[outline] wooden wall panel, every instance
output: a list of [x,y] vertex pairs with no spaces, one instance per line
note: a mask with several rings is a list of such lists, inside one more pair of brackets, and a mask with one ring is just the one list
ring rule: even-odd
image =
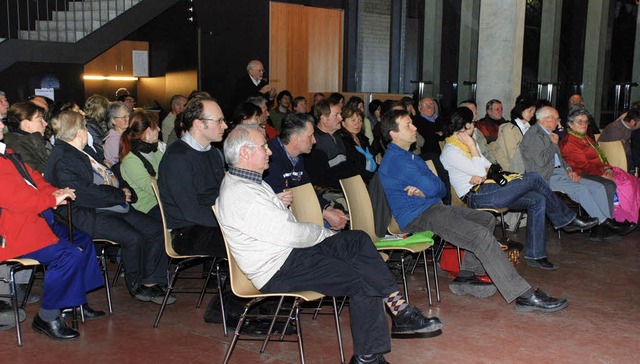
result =
[[167,104],[165,88],[166,80],[165,82],[166,77],[151,77],[147,78],[139,78],[137,86],[137,107],[153,106],[157,101],[166,111],[166,104]]
[[342,46],[342,22],[343,12],[339,10],[322,9],[304,6],[271,2],[270,15],[270,67],[268,76],[270,84],[279,91],[285,89],[289,90],[294,96],[302,95],[311,101],[314,92],[321,90],[341,90]]

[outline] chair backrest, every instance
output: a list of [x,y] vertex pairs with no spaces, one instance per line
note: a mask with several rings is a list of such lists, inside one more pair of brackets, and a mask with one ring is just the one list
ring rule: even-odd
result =
[[173,248],[172,243],[172,237],[171,232],[168,228],[165,216],[164,208],[161,200],[158,186],[155,178],[151,178],[151,186],[154,194],[158,203],[159,208],[163,226],[164,236],[164,240],[165,250],[167,255],[172,258],[178,258],[183,257],[176,252]]
[[291,191],[293,195],[293,199],[290,208],[295,217],[298,222],[308,222],[316,224],[320,226],[324,225],[321,207],[314,189],[311,183],[308,183],[285,190],[287,191]]
[[594,140],[597,142],[598,141],[601,134],[599,133],[595,133],[594,136]]
[[339,180],[347,203],[350,216],[350,225],[352,230],[361,230],[367,233],[375,243],[378,239],[375,230],[373,209],[369,195],[365,184],[360,175],[357,175],[352,177]]
[[[231,251],[223,228],[221,227],[221,232],[224,242],[227,255],[230,278],[230,284],[233,292],[236,296],[244,298],[251,298],[262,294],[255,287],[245,274],[241,271]],[[217,215],[216,206],[213,204],[212,209],[217,221],[220,221]]]
[[[451,205],[456,206],[466,207],[466,204],[461,200],[460,200],[455,191],[453,187],[451,185],[450,189],[451,199]],[[437,169],[436,171],[435,166],[431,160],[428,160],[425,162],[431,171],[437,176],[438,176]]]
[[391,216],[391,220],[389,224],[387,229],[390,235],[391,234],[402,234],[403,232],[400,228],[398,223],[395,217]]
[[599,142],[598,144],[605,154],[610,165],[614,166],[626,171],[628,167],[626,153],[622,141],[618,141],[604,142]]

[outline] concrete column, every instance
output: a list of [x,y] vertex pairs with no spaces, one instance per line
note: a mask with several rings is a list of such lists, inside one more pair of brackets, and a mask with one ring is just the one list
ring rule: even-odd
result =
[[[632,82],[640,82],[640,10],[637,15],[636,23],[636,27],[634,49],[634,53],[632,75]],[[640,99],[640,87],[632,87],[630,102]]]
[[[547,82],[556,83],[558,80],[558,66],[560,37],[562,14],[562,0],[544,0],[542,8],[541,30],[539,54],[538,82]],[[555,96],[557,91],[556,86],[552,100],[553,105],[556,106],[556,102],[564,102],[567,100],[556,100]],[[548,93],[547,86],[544,86],[542,92],[544,96]]]
[[507,119],[509,110],[513,107],[516,97],[520,94],[521,86],[522,61],[524,37],[525,9],[526,3],[521,0],[482,0],[480,10],[479,35],[478,47],[477,98],[479,113],[479,117],[483,117],[484,105],[491,99],[498,99],[502,101]]
[[459,53],[458,76],[458,102],[472,98],[472,86],[464,85],[464,81],[477,81],[478,43],[478,34],[480,5],[480,1],[472,0],[461,0],[460,25],[460,38]]
[[432,81],[434,84],[425,85],[425,94],[436,98],[439,92],[440,76],[441,52],[442,26],[443,7],[442,0],[425,0],[424,19],[423,54],[422,81]]
[[589,0],[587,14],[586,32],[585,37],[587,46],[585,47],[583,71],[583,96],[587,109],[591,111],[597,120],[600,120],[602,104],[602,95],[604,86],[605,62],[606,64],[605,54],[607,39],[607,30],[610,6],[609,0]]

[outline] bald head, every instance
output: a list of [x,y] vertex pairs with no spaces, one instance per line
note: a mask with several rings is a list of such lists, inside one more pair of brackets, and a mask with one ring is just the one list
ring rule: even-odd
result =
[[254,79],[257,80],[261,80],[263,76],[264,72],[264,68],[262,63],[258,60],[253,60],[248,63],[247,67],[247,71],[250,76]]
[[583,97],[579,94],[574,94],[569,98],[568,103],[569,108],[570,108],[576,105],[584,105],[584,101]]

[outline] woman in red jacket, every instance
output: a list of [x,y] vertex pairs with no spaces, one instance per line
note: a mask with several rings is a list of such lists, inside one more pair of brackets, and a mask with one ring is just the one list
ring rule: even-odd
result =
[[[40,174],[29,167],[8,149],[4,143],[0,143],[0,212],[0,235],[4,238],[0,253],[0,261],[18,257],[35,259],[47,267],[43,285],[44,289],[40,310],[34,319],[32,326],[35,330],[55,339],[69,340],[78,337],[79,333],[66,325],[60,314],[60,309],[84,305],[85,313],[92,317],[104,316],[104,312],[91,310],[86,303],[86,293],[103,285],[102,279],[91,238],[79,231],[74,232],[74,244],[69,242],[67,227],[54,222],[51,209],[66,203],[67,198],[75,199],[74,190],[67,188],[58,189],[46,183]],[[0,121],[0,140],[2,140],[4,124]]]
[[596,180],[604,184],[608,192],[611,188],[617,197],[612,197],[613,205],[613,215],[616,220],[623,222],[627,220],[634,224],[638,222],[640,203],[640,180],[621,169],[609,165],[604,153],[593,139],[587,135],[588,122],[590,114],[583,106],[575,106],[569,111],[567,123],[568,127],[568,132],[559,143],[560,149],[563,157],[573,170],[584,178]]

